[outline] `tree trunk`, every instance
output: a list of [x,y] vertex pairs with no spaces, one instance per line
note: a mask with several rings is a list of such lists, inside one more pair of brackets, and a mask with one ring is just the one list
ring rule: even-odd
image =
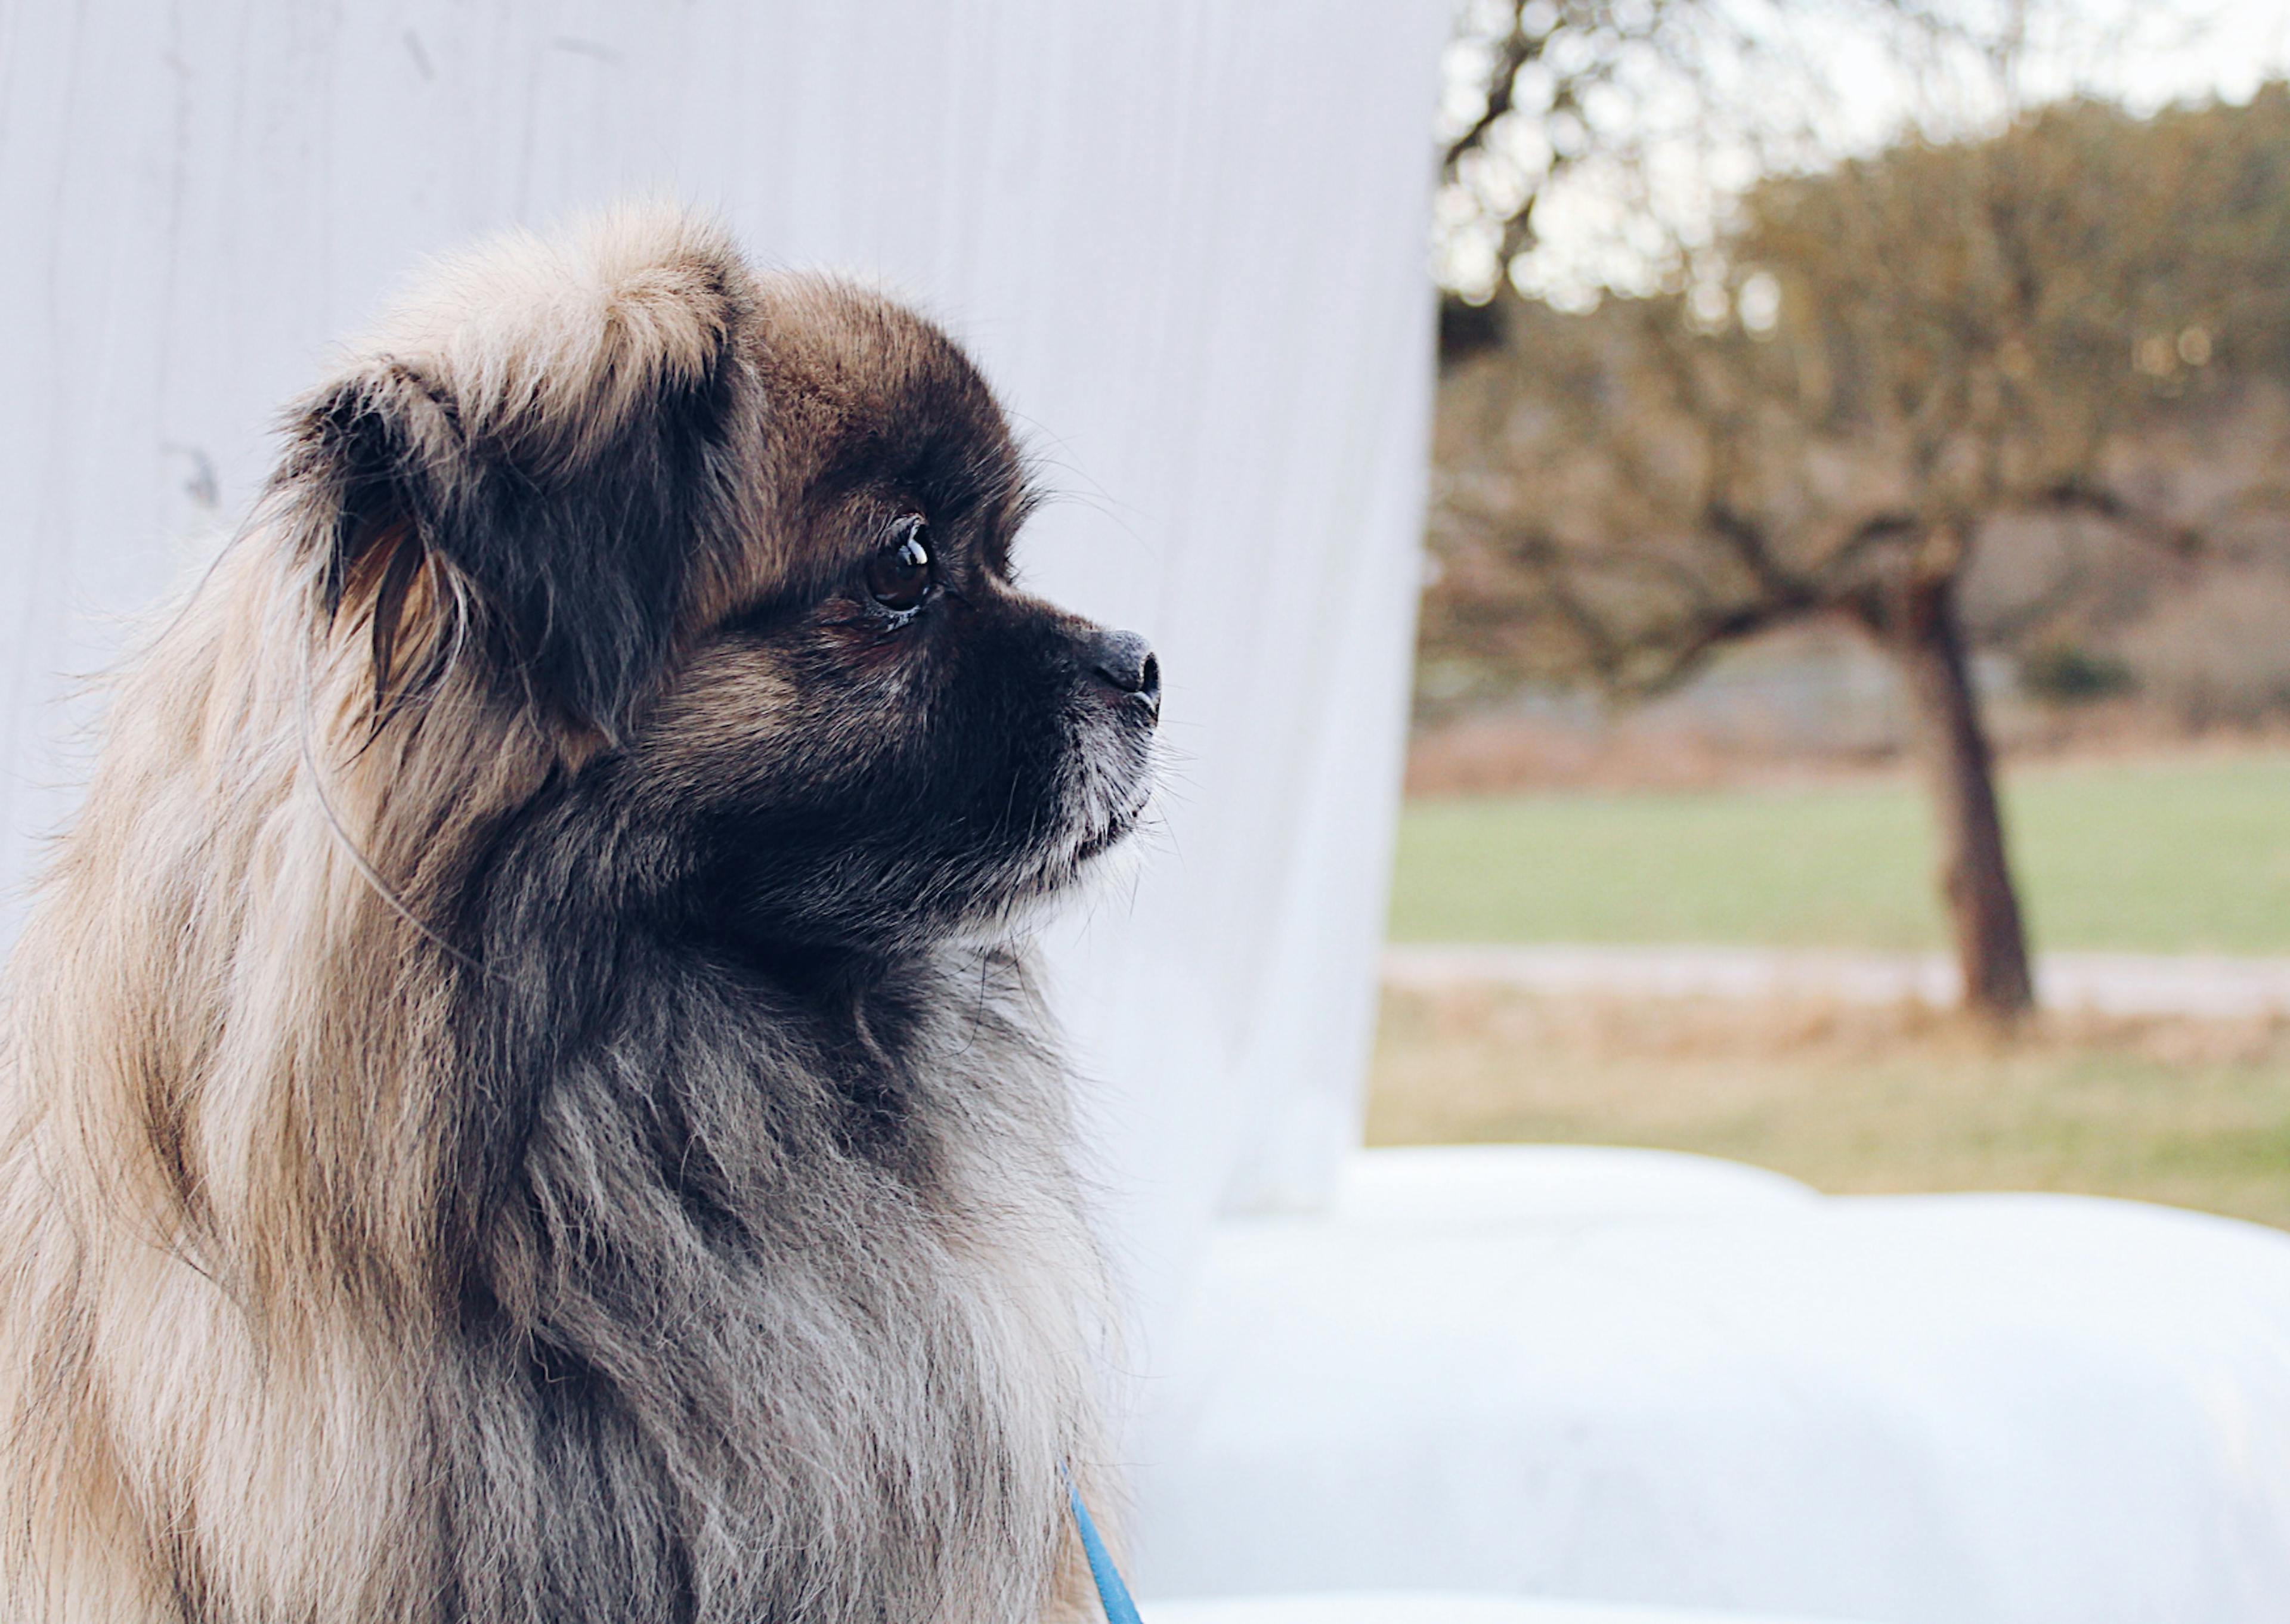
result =
[[1980,716],[1958,614],[1952,575],[1913,579],[1886,596],[1878,631],[1902,671],[1915,739],[1937,816],[1942,892],[1950,916],[1967,1008],[2007,1022],[2033,1007],[2032,980],[2019,905],[2012,881],[1995,785],[1992,754]]

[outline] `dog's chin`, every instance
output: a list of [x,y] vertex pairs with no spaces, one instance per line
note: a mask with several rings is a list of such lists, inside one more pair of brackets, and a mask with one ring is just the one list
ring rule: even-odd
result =
[[963,921],[952,935],[961,946],[994,946],[1032,936],[1067,908],[1098,896],[1128,890],[1140,868],[1145,851],[1137,832],[1150,819],[1152,791],[1149,777],[1116,809],[1077,815],[1044,847],[1012,886]]
[[1057,895],[1057,906],[1131,890],[1145,859],[1144,827],[1150,821],[1150,801],[1142,801],[1098,839],[1086,844],[1077,858],[1072,876]]

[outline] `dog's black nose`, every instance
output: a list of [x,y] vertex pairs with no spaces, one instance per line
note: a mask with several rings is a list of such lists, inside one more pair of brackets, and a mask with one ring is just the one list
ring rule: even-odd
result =
[[1098,633],[1087,652],[1092,672],[1121,692],[1140,697],[1157,712],[1160,697],[1159,665],[1148,642],[1139,635],[1123,630]]

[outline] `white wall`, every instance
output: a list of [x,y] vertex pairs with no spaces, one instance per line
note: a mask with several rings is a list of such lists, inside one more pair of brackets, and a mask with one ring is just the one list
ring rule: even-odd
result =
[[0,877],[11,900],[84,767],[63,675],[100,668],[119,645],[115,615],[147,605],[242,512],[267,468],[271,417],[421,256],[508,220],[536,222],[634,190],[661,190],[715,207],[767,259],[877,272],[937,314],[974,348],[1069,500],[1040,516],[1021,556],[1047,591],[1155,638],[1167,671],[1166,737],[1179,756],[1157,847],[1131,897],[1109,897],[1056,944],[1063,1001],[1100,1086],[1091,1095],[1133,1276],[1151,1302],[1169,1299],[1211,1208],[1309,1203],[1355,1132],[1397,780],[1430,359],[1430,300],[1423,273],[1436,61],[1446,20],[1438,0],[1241,0],[568,4],[528,0],[319,6],[299,0],[0,0]]

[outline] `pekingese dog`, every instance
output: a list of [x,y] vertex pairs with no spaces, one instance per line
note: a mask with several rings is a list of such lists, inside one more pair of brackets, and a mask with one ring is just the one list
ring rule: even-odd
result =
[[286,454],[251,524],[120,685],[92,788],[13,958],[0,1112],[0,1596],[10,1621],[164,1624],[1006,1624],[1058,1615],[1077,1590],[1063,1471],[1089,1489],[1106,1459],[1095,1410],[1104,1296],[1069,1156],[1066,1087],[1019,927],[1133,828],[1149,796],[1160,681],[1149,648],[1023,594],[1010,568],[1029,494],[1011,435],[987,385],[949,339],[908,310],[837,281],[755,274],[716,228],[658,210],[613,215],[560,241],[514,236],[450,265],[291,417]]

